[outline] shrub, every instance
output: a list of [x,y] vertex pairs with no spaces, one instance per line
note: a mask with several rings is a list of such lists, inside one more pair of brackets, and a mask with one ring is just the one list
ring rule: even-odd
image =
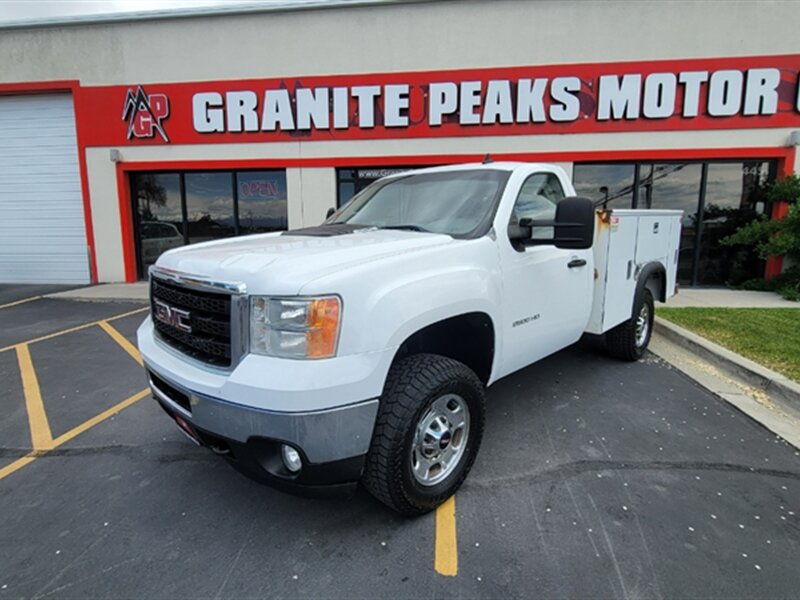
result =
[[[793,266],[780,275],[769,281],[763,283],[765,289],[771,289],[792,300],[800,300],[800,177],[795,174],[772,182],[766,189],[766,199],[772,202],[785,201],[790,203],[788,215],[780,220],[771,220],[764,215],[741,227],[734,233],[722,239],[720,243],[727,246],[739,244],[753,247],[760,258],[765,259],[770,256],[785,256],[792,260]],[[752,280],[741,285],[746,289],[755,289],[756,283]]]

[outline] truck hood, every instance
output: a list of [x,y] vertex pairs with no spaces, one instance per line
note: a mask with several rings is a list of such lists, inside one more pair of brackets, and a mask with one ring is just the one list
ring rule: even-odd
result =
[[306,284],[320,277],[333,274],[366,263],[406,255],[412,256],[426,249],[458,243],[448,235],[395,230],[368,229],[329,237],[319,237],[274,233],[241,237],[192,245],[171,250],[158,257],[157,266],[219,281],[246,283],[250,294],[295,295]]

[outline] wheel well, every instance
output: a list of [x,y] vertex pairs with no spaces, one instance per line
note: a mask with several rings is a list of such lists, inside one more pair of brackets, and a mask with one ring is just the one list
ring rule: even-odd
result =
[[639,277],[644,277],[644,287],[650,290],[654,300],[666,302],[666,274],[663,266],[659,263],[649,263],[643,270]]
[[494,329],[491,319],[486,313],[469,313],[446,319],[430,325],[416,332],[403,342],[395,356],[395,362],[407,356],[422,353],[430,353],[445,356],[463,363],[473,370],[483,383],[487,384],[490,376],[493,362],[495,338]]

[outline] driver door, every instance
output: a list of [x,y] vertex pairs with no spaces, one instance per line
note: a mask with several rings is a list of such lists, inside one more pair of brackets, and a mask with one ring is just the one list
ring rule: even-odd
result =
[[[592,280],[593,266],[591,250],[571,250],[557,248],[553,245],[522,246],[516,248],[506,240],[500,240],[501,267],[504,273],[503,316],[503,375],[509,374],[579,340],[588,321],[592,299]],[[522,185],[511,215],[511,222],[527,219],[551,220],[555,218],[556,203],[564,198],[563,187],[556,173],[540,172],[529,176]],[[534,228],[532,238],[553,238],[553,228]]]

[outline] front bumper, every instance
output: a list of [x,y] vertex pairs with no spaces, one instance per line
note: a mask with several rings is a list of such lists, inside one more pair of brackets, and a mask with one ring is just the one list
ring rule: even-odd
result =
[[[358,479],[370,444],[384,379],[394,354],[392,350],[313,361],[303,361],[248,355],[232,370],[226,371],[198,364],[157,339],[151,320],[147,317],[137,332],[138,346],[148,372],[154,394],[162,408],[199,442],[229,459],[237,468],[258,479],[267,478],[271,484],[329,485]],[[299,474],[292,475],[283,466],[280,454],[281,443],[289,443],[302,455],[304,465]]]
[[[368,450],[378,406],[378,400],[374,399],[331,409],[298,413],[283,413],[242,406],[193,392],[162,375],[150,365],[146,364],[150,384],[154,397],[162,407],[193,440],[229,460],[235,467],[251,476],[274,484],[290,486],[311,486],[339,484],[355,481],[360,477],[365,455]],[[304,465],[299,473],[293,474],[286,469],[281,459],[280,446],[287,442],[300,452]]]

